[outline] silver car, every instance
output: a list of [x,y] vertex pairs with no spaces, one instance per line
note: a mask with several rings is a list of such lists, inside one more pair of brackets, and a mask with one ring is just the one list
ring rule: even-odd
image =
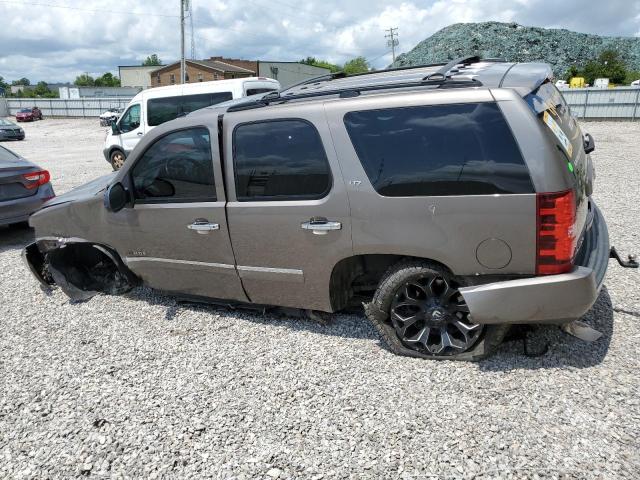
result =
[[77,301],[99,292],[120,293],[140,283],[184,298],[213,299],[332,312],[360,303],[393,352],[425,358],[478,359],[490,354],[512,324],[573,322],[590,309],[603,285],[610,251],[607,226],[592,197],[594,173],[588,153],[594,149],[593,138],[583,134],[553,82],[549,65],[485,61],[472,57],[443,64],[350,76],[328,75],[255,100],[242,100],[207,108],[159,126],[138,143],[121,170],[51,201],[29,221],[36,231],[36,242],[25,249],[25,257],[35,275],[47,286],[56,284]]
[[26,160],[8,149],[0,146],[0,225],[6,225],[26,222],[30,214],[37,210],[47,201],[55,196],[50,180],[49,172]]

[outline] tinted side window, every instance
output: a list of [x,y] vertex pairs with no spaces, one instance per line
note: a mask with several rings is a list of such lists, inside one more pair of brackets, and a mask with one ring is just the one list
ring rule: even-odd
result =
[[328,192],[331,186],[331,174],[325,151],[318,132],[312,124],[302,120],[279,120],[238,125],[234,132],[234,162],[237,197],[239,201],[260,200],[314,199],[321,198]]
[[368,177],[376,191],[383,196],[432,196],[473,195],[503,193],[530,193],[534,192],[528,171],[515,140],[497,104],[493,103],[479,103],[412,107],[352,112],[345,115],[344,122],[358,156]]
[[171,97],[153,99],[149,99],[147,103],[148,119],[149,126],[156,126],[196,110],[203,108],[232,99],[233,97],[232,92],[216,92],[214,93],[209,93]]
[[194,95],[189,95],[182,97],[182,113],[184,114],[229,100],[233,99],[232,92],[217,92],[215,93],[200,94]]
[[124,114],[121,119],[119,123],[119,128],[122,133],[125,133],[137,129],[140,125],[140,104],[135,104],[130,107]]
[[148,125],[151,126],[156,126],[174,119],[178,117],[180,106],[180,97],[169,97],[165,98],[148,99],[147,105]]
[[216,199],[212,158],[211,153],[209,131],[203,127],[174,132],[161,138],[152,145],[137,162],[132,171],[135,198],[146,202],[207,201],[215,201]]

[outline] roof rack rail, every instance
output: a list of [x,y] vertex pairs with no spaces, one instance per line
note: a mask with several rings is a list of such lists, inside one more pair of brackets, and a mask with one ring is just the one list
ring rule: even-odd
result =
[[426,76],[423,80],[442,80],[446,79],[448,73],[458,65],[460,64],[464,66],[468,64],[476,63],[480,61],[480,57],[476,55],[476,56],[461,57],[453,60],[449,62],[444,65],[437,71],[430,74]]
[[346,77],[348,75],[342,71],[337,71],[339,72],[334,72],[305,80],[290,86],[280,91],[282,92],[298,87],[305,85],[319,82],[324,81],[334,80],[334,79]]
[[280,92],[271,92],[260,99],[235,105],[228,108],[227,112],[232,112],[264,107],[275,102],[286,102],[290,100],[294,100],[324,96],[338,95],[342,98],[349,98],[359,96],[361,92],[396,89],[403,88],[412,88],[426,86],[434,86],[438,88],[447,88],[476,87],[482,86],[481,82],[473,78],[469,79],[452,79],[447,77],[432,79],[428,76],[418,81],[389,84],[378,84],[353,87],[339,88],[321,91],[313,91],[301,93],[290,93],[286,95],[281,95]]
[[[342,78],[349,77],[349,78],[374,74],[407,70],[424,68],[449,65],[444,62],[438,62],[438,63],[404,66],[364,72],[347,75],[345,72],[341,71],[331,73],[312,78],[290,86],[280,91],[282,93],[295,88],[310,84]],[[475,57],[467,57],[471,59]]]

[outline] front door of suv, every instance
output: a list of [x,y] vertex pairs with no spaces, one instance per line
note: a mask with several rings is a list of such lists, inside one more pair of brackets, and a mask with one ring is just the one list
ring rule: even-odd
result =
[[338,261],[352,255],[351,228],[347,195],[322,109],[306,109],[293,106],[284,112],[254,110],[229,113],[224,117],[224,144],[228,200],[227,211],[231,237],[239,274],[251,302],[331,311],[330,281],[333,268]]
[[[222,184],[217,145],[217,133],[199,125],[167,133],[156,140],[139,156],[127,174],[135,199],[134,206],[109,215],[110,242],[118,251],[131,270],[144,280],[145,284],[157,289],[194,296],[225,299],[246,300],[235,266],[226,222],[224,190]],[[211,138],[216,139],[216,149],[211,149]]]

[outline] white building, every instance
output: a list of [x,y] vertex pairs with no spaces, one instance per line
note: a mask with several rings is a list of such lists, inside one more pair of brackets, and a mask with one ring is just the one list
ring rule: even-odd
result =
[[132,87],[144,89],[151,87],[151,72],[163,67],[164,66],[143,66],[139,65],[137,66],[119,66],[119,76],[122,87]]

